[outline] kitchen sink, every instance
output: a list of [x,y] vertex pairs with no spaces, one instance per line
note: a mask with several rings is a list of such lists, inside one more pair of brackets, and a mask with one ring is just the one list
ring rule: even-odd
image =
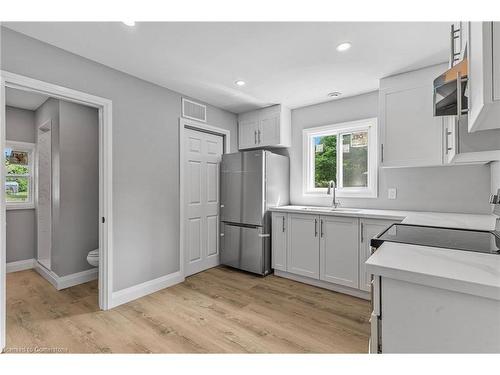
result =
[[353,213],[361,211],[359,209],[345,208],[341,208],[321,207],[301,207],[301,210],[308,211],[327,211],[331,212],[348,213]]

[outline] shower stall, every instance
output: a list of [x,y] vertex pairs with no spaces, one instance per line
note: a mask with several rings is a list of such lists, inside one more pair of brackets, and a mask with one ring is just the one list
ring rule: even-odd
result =
[[49,271],[51,268],[52,228],[52,135],[52,121],[48,120],[37,129],[38,148],[37,169],[38,178],[37,227],[37,261]]

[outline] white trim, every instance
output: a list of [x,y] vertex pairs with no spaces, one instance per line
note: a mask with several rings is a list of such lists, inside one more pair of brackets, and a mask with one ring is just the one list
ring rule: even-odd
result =
[[34,260],[34,267],[35,271],[48,281],[58,290],[66,289],[67,288],[94,280],[98,278],[98,269],[94,268],[72,274],[64,276],[59,276],[54,272],[46,268],[38,262],[39,261]]
[[6,264],[6,272],[9,273],[26,270],[35,268],[36,260],[34,259],[28,259],[26,260],[22,260],[18,261],[10,262]]
[[142,297],[182,282],[184,281],[184,277],[179,270],[177,272],[135,285],[112,293],[112,297],[111,308],[115,307],[128,302]]
[[307,277],[283,271],[274,270],[274,275],[280,277],[286,278],[306,284],[311,285],[322,288],[345,294],[364,299],[371,300],[370,293],[361,290],[335,284],[328,282]]
[[[369,134],[368,139],[368,150],[369,154],[368,159],[368,180],[369,186],[366,188],[337,188],[336,192],[336,196],[340,198],[376,198],[378,195],[378,158],[377,135],[377,118],[369,118],[359,120],[302,129],[303,138],[302,153],[303,172],[302,179],[302,192],[303,196],[317,196],[326,197],[327,188],[310,188],[310,182],[312,178],[313,161],[310,155],[312,151],[311,146],[312,137],[332,134],[333,131],[338,135],[347,132],[367,130]],[[337,165],[342,162],[342,151],[338,149]],[[341,176],[337,176],[338,183]]]
[[180,194],[179,199],[180,216],[179,214],[180,226],[180,273],[184,279],[185,275],[185,265],[186,261],[185,257],[184,230],[184,221],[185,217],[184,208],[184,144],[184,131],[186,126],[197,129],[201,131],[208,131],[223,136],[224,142],[224,153],[230,153],[230,132],[229,130],[186,119],[181,117],[179,120],[179,190]]
[[[112,190],[112,106],[111,100],[16,74],[0,70],[0,150],[5,148],[5,86],[21,90],[41,93],[56,98],[97,108],[99,112],[99,180],[100,187],[99,196],[99,217],[105,217],[106,221],[99,226],[99,307],[105,311],[109,308],[112,296],[113,268],[113,224],[112,215],[113,211]],[[0,313],[0,351],[5,347],[5,323],[6,319],[5,304],[5,267],[6,260],[5,237],[5,189],[4,184],[0,184]],[[0,179],[4,180],[4,168],[0,168]]]

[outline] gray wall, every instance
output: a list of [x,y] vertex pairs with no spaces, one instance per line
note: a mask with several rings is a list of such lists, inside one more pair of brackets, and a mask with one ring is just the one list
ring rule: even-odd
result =
[[[419,168],[379,169],[379,185],[378,198],[339,198],[343,206],[354,207],[415,210],[422,211],[485,213],[491,212],[488,202],[488,196],[490,192],[490,169],[488,165],[479,166],[456,166]],[[331,197],[308,197],[302,195],[302,130],[306,128],[378,116],[378,91],[367,94],[296,109],[292,111],[292,147],[288,150],[291,163],[291,200],[293,204],[327,205],[331,204]],[[387,200],[387,188],[397,187],[397,200]]]
[[495,161],[497,162],[491,163],[491,193],[493,194],[497,194],[497,190],[500,189],[500,161]]
[[[22,210],[7,210],[6,217],[6,262],[12,262],[34,258],[36,251],[36,242],[35,209],[24,209]],[[33,111],[26,110],[12,107],[6,107],[6,140],[35,143],[35,115]]]
[[[1,32],[1,69],[107,98],[113,101],[113,203],[114,225],[114,260],[113,289],[118,290],[179,271],[179,162],[178,119],[180,115],[181,94],[141,80],[49,45],[2,27]],[[236,115],[208,105],[208,123],[231,131],[231,148],[236,150]],[[155,180],[145,185],[143,181]]]
[[82,271],[91,268],[86,259],[88,252],[98,248],[99,224],[99,154],[98,113],[97,109],[63,101],[60,101],[59,126],[60,188],[59,211],[59,222],[55,224],[55,230],[57,234],[57,241],[52,251],[52,268],[56,274],[62,276]]

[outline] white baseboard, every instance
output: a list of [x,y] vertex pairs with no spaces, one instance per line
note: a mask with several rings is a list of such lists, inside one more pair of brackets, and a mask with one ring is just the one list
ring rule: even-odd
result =
[[38,273],[53,285],[57,290],[61,290],[67,288],[87,282],[98,278],[98,268],[94,268],[80,272],[64,276],[60,276],[36,262],[35,269]]
[[20,271],[34,268],[36,261],[35,259],[26,259],[28,260],[23,260],[12,262],[7,263],[6,266],[6,271],[7,273]]
[[112,308],[147,295],[182,282],[184,281],[184,276],[179,271],[174,273],[164,276],[130,287],[112,293],[112,302],[110,308]]
[[58,285],[57,289],[59,290],[63,289],[84,283],[94,280],[98,278],[98,268],[94,268],[65,276],[59,277],[58,281]]
[[299,275],[297,275],[284,271],[274,270],[274,275],[290,279],[296,281],[311,285],[330,290],[341,293],[350,295],[367,300],[371,300],[370,293],[361,290],[339,285]]

